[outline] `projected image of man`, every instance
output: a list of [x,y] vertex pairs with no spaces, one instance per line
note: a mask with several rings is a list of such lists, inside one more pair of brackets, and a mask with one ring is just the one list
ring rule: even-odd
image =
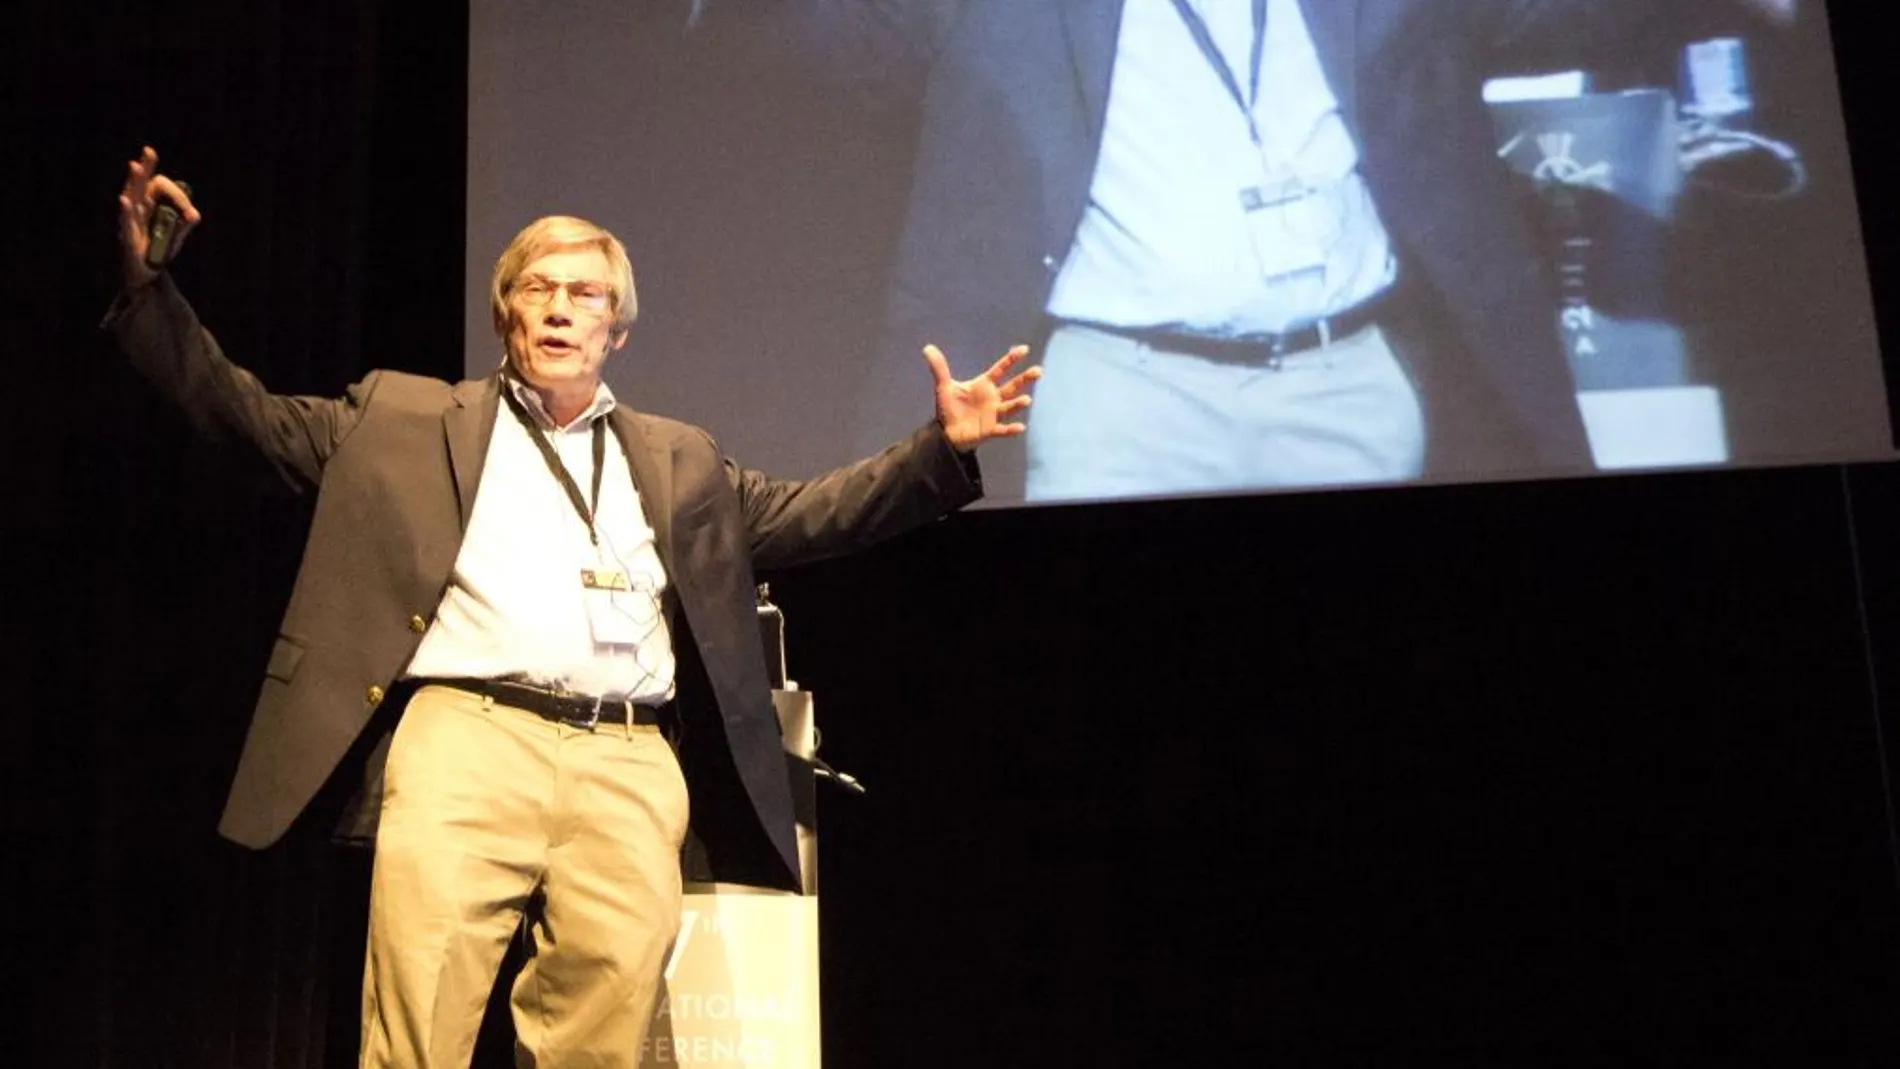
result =
[[1052,321],[1043,359],[1053,375],[1032,425],[1027,490],[1031,499],[1066,499],[1253,487],[1398,481],[1423,473],[1426,431],[1419,398],[1378,316],[1398,274],[1392,244],[1359,168],[1359,154],[1329,86],[1299,5],[1283,0],[1199,5],[1131,2],[1124,10],[1101,147],[1080,223],[1045,304]]
[[[910,196],[888,291],[887,337],[949,337],[969,352],[993,335],[1046,338],[1047,379],[1028,429],[1025,494],[1034,501],[1586,471],[1592,461],[1554,317],[1555,288],[1498,148],[1481,89],[1490,76],[1615,53],[1631,41],[1684,32],[1709,16],[1787,18],[1790,0],[1723,0],[1715,4],[1593,0],[1076,0],[1036,3],[700,0],[698,21],[764,29],[759,46],[830,79],[918,100],[919,125]],[[903,407],[889,367],[865,391],[866,427],[882,435]]]

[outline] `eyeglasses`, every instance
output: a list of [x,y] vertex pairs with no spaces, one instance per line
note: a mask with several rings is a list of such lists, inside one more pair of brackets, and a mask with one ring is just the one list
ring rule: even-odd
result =
[[530,307],[538,307],[551,303],[556,293],[565,290],[573,307],[591,313],[605,312],[612,302],[611,289],[606,283],[587,279],[557,279],[531,274],[520,277],[511,288],[510,293]]

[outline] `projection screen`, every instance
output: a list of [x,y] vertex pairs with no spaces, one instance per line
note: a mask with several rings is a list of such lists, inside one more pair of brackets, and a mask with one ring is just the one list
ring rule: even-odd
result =
[[582,0],[552,8],[512,0],[474,0],[471,12],[466,349],[470,375],[490,374],[501,361],[486,294],[496,255],[519,228],[542,214],[578,214],[621,236],[634,262],[641,315],[606,374],[621,403],[701,424],[741,464],[802,478],[865,454],[931,418],[932,384],[920,348],[939,345],[960,377],[976,374],[1017,342],[1045,369],[1025,436],[983,450],[989,505],[1555,477],[1592,473],[1884,459],[1894,453],[1825,10],[1802,0],[1584,0],[1536,5],[1470,0]]

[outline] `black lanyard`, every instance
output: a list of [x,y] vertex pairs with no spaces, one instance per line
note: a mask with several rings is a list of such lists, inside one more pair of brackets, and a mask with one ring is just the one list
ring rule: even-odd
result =
[[599,542],[595,521],[597,513],[604,463],[605,416],[596,416],[592,425],[592,450],[593,468],[591,492],[591,504],[583,501],[579,488],[542,430],[515,394],[511,383],[505,381],[502,385],[504,398],[539,450],[549,469],[562,486],[576,512],[587,526],[590,542],[598,549]]
[[1215,41],[1207,24],[1188,0],[1173,0],[1173,5],[1209,64],[1221,78],[1223,84],[1247,120],[1251,137],[1257,145],[1261,139],[1255,124],[1254,107],[1258,97],[1267,22],[1267,0],[1252,0],[1253,37],[1251,50],[1248,92],[1243,95],[1235,75]]

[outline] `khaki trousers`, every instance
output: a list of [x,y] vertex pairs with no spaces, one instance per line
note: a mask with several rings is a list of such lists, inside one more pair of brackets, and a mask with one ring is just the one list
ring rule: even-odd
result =
[[529,919],[531,952],[510,993],[519,1065],[541,1067],[635,1067],[680,912],[679,850],[688,821],[688,792],[670,744],[655,727],[603,723],[591,731],[551,723],[530,713],[452,688],[426,686],[409,701],[390,746],[372,880],[360,1064],[365,1069],[460,1069],[468,1064],[502,957],[525,911]]

